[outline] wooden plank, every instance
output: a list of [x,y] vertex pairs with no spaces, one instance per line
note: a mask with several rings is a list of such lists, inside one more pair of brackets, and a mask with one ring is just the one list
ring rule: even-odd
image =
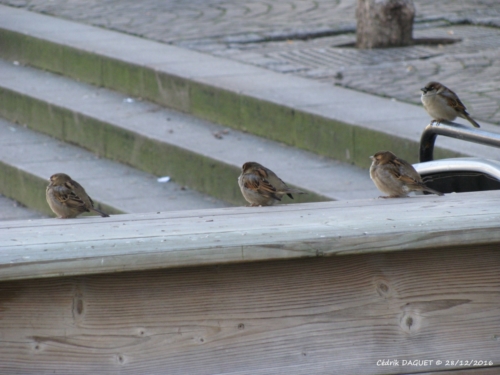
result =
[[362,254],[341,257],[311,258],[144,271],[33,280],[5,281],[0,283],[0,374],[108,374],[231,375],[390,374],[434,372],[454,369],[441,366],[377,366],[377,361],[384,359],[431,360],[491,360],[500,371],[499,331],[500,323],[500,253],[495,245]]
[[496,230],[500,222],[500,192],[491,192],[454,194],[443,197],[423,196],[406,199],[329,202],[258,208],[245,207],[136,215],[121,215],[110,218],[89,218],[73,220],[50,219],[36,221],[0,223],[0,280],[73,275],[198,265],[348,254],[363,252],[405,251],[458,245],[500,243],[500,231]]

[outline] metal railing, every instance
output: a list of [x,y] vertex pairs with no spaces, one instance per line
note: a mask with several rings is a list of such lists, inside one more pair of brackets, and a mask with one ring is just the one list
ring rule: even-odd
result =
[[444,193],[490,190],[500,190],[500,161],[482,158],[453,158],[434,160],[433,156],[435,143],[438,135],[494,147],[500,148],[500,134],[478,129],[455,123],[442,123],[440,124],[429,124],[422,133],[419,152],[420,162],[414,165],[417,171],[421,175],[428,186]]
[[490,132],[456,123],[442,123],[438,124],[429,124],[424,130],[421,136],[419,158],[420,162],[433,161],[433,155],[435,142],[438,135],[454,138],[462,140],[500,148],[500,134]]

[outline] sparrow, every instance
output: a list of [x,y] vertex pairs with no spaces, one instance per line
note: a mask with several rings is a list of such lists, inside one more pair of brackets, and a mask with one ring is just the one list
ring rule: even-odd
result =
[[466,108],[454,92],[438,82],[430,82],[423,88],[421,88],[422,93],[421,100],[425,109],[434,120],[431,122],[453,121],[457,116],[466,119],[475,127],[479,128],[480,126],[476,121],[472,119],[466,110]]
[[370,176],[378,189],[383,193],[388,194],[380,198],[391,198],[406,197],[411,191],[424,191],[442,196],[444,194],[428,187],[424,184],[421,177],[411,164],[399,158],[390,151],[381,151],[369,157],[373,160],[370,169]]
[[103,217],[109,217],[109,215],[94,207],[93,201],[87,194],[82,186],[77,182],[73,180],[67,175],[63,173],[58,173],[51,176],[49,180],[50,182],[46,189],[46,199],[52,211],[60,218],[74,218],[84,212],[88,212],[93,211],[98,213]]
[[238,184],[241,190],[242,194],[246,201],[250,203],[250,206],[270,206],[281,200],[282,196],[286,194],[292,199],[293,199],[292,193],[303,194],[305,193],[297,189],[291,189],[273,172],[269,169],[256,162],[246,162],[242,167],[242,172],[238,179]]

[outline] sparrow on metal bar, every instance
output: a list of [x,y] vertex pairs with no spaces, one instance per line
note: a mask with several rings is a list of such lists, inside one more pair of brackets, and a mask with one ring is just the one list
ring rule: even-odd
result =
[[67,175],[63,173],[58,173],[51,176],[49,180],[50,182],[46,189],[46,199],[52,211],[60,218],[74,218],[84,212],[95,211],[103,217],[109,217],[109,215],[94,207],[94,204],[92,200],[87,194],[83,187],[77,182],[73,180]]
[[381,198],[391,198],[406,197],[411,191],[424,191],[442,196],[444,194],[428,187],[424,184],[421,177],[411,164],[399,158],[390,151],[381,151],[369,157],[373,160],[370,169],[370,176],[378,189],[388,196],[381,196]]
[[452,121],[459,117],[466,119],[475,127],[479,128],[480,126],[476,121],[472,119],[466,110],[466,108],[454,92],[438,82],[430,82],[423,88],[421,88],[422,93],[421,100],[425,109],[433,119],[433,122]]
[[303,194],[305,193],[297,189],[289,188],[274,172],[258,163],[254,162],[246,162],[242,167],[242,172],[238,179],[238,183],[245,200],[250,203],[250,206],[270,206],[280,201],[285,194],[293,199],[292,193]]

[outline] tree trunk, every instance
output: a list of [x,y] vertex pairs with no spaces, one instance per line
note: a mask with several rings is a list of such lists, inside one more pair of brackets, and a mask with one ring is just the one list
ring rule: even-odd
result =
[[412,0],[358,0],[356,13],[357,23],[357,38],[356,47],[363,49],[405,46],[413,44],[412,31],[415,12],[415,8]]

